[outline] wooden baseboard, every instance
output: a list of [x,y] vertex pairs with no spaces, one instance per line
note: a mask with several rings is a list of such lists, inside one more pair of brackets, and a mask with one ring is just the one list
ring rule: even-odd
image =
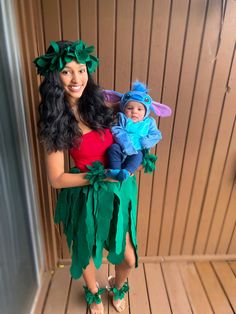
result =
[[[236,254],[232,254],[228,255],[227,254],[223,254],[221,255],[192,255],[162,256],[143,256],[139,257],[139,262],[142,263],[152,263],[169,262],[174,261],[172,262],[183,261],[212,261],[232,261],[236,260]],[[58,263],[59,266],[64,265],[68,265],[71,263],[71,259],[60,259],[59,258]],[[104,264],[108,263],[107,259],[103,257],[103,262]]]

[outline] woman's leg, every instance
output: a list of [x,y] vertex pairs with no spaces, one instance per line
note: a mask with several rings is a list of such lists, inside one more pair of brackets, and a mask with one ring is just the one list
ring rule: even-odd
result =
[[[93,294],[97,293],[98,289],[96,281],[96,269],[93,260],[91,259],[89,264],[83,272],[83,276],[85,283],[88,288]],[[91,308],[92,313],[97,314],[103,313],[103,307],[104,309],[102,302],[98,304],[94,303],[93,302],[90,306],[90,310]]]
[[132,245],[129,233],[127,233],[126,236],[126,241],[125,256],[123,262],[120,264],[115,266],[115,286],[119,289],[122,287],[128,276],[134,267],[135,265],[136,259],[133,245]]
[[[126,241],[125,256],[123,262],[120,264],[115,266],[115,275],[114,282],[110,282],[110,286],[114,286],[118,289],[121,289],[132,269],[134,268],[136,260],[134,249],[132,244],[131,241],[129,233],[127,233],[126,236]],[[126,304],[125,299],[119,300],[121,299],[115,300],[113,297],[113,304],[117,310],[118,312],[122,312],[126,308]]]

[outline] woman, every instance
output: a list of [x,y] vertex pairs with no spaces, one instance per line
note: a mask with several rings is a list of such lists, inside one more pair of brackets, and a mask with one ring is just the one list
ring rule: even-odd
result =
[[[46,159],[47,171],[50,184],[57,189],[61,189],[56,207],[55,222],[63,222],[63,227],[72,256],[71,274],[73,278],[78,279],[82,274],[85,282],[85,295],[92,314],[100,314],[104,313],[101,295],[105,289],[99,288],[96,279],[95,269],[100,267],[102,260],[102,251],[105,247],[108,251],[108,260],[115,265],[115,277],[108,278],[110,290],[113,294],[113,305],[118,312],[124,311],[125,305],[124,295],[128,290],[126,279],[134,265],[137,266],[136,221],[137,190],[135,176],[121,183],[105,177],[105,170],[107,166],[106,149],[114,143],[110,130],[114,116],[112,110],[105,106],[102,90],[94,82],[91,75],[98,65],[98,59],[92,55],[93,47],[87,47],[83,41],[70,42],[66,41],[51,42],[46,54],[36,58],[34,62],[38,70],[38,74],[43,75],[44,79],[40,86],[41,102],[39,108],[39,137],[44,144],[47,152]],[[76,166],[68,174],[64,169],[64,152],[68,148]]]

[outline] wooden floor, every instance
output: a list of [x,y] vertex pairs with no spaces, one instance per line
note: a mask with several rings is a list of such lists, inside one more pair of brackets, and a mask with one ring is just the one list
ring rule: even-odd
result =
[[[129,278],[130,291],[127,296],[128,308],[122,313],[143,314],[156,314],[160,313],[164,314],[175,313],[179,314],[192,313],[206,314],[211,313],[227,314],[236,312],[236,261],[215,261],[213,262],[206,261],[202,262],[166,262],[140,263],[138,268],[133,271]],[[65,266],[57,269],[55,273],[45,275],[42,288],[35,309],[34,314],[44,313],[45,314],[58,314],[71,313],[82,314],[89,313],[84,299],[82,286],[84,285],[82,280],[72,281],[69,274],[69,266]],[[114,272],[107,264],[103,264],[101,268],[98,272],[98,280],[101,286],[105,286],[108,274]],[[105,307],[105,314],[111,314],[116,313],[111,305],[108,294],[103,296],[103,300]]]

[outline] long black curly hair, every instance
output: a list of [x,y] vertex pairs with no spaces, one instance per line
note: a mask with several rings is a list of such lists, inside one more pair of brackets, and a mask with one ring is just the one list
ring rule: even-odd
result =
[[[47,74],[39,88],[41,99],[39,110],[38,133],[40,141],[44,143],[48,152],[59,151],[72,148],[75,144],[75,140],[82,136],[82,132],[78,125],[78,123],[71,109],[59,77],[59,71],[55,71]],[[91,75],[88,72],[88,81],[82,95],[78,101],[77,105],[79,114],[83,122],[92,129],[100,131],[111,126],[114,120],[114,112],[105,105],[101,88],[95,83]],[[62,47],[71,43],[67,41],[56,42]]]

